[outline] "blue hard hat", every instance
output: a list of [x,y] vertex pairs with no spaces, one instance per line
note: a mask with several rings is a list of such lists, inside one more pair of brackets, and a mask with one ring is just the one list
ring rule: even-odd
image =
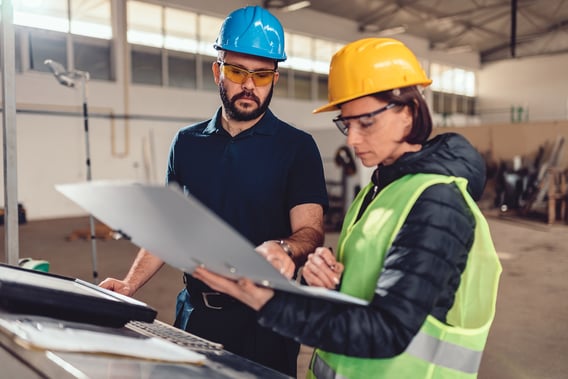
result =
[[272,59],[278,61],[283,61],[287,59],[284,48],[284,31],[278,19],[265,9],[259,6],[247,6],[234,11],[224,20],[218,37],[214,45],[215,49],[229,51]]

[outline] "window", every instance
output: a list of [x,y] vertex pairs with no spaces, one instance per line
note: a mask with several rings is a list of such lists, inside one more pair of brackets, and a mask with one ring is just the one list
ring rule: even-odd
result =
[[274,96],[283,97],[288,97],[289,89],[288,90],[289,84],[289,70],[282,68],[280,64],[278,69],[279,73],[279,78],[277,83],[274,88]]
[[318,73],[327,75],[329,71],[329,66],[332,56],[343,46],[335,42],[328,41],[319,39],[315,39],[314,44],[314,48],[313,67],[314,71]]
[[440,64],[432,63],[430,67],[430,76],[433,82],[431,87],[433,91],[437,91],[469,96],[475,96],[475,72]]
[[217,56],[217,53],[213,46],[215,42],[220,29],[223,22],[223,19],[208,16],[204,15],[200,15],[199,20],[199,53],[204,55],[211,56]]
[[312,71],[313,65],[312,53],[314,49],[312,45],[313,38],[291,33],[285,33],[287,60],[281,64],[285,67],[291,67],[298,70],[305,71]]
[[55,0],[39,2],[35,1],[17,0],[13,0],[14,18],[14,24],[17,25],[66,33],[69,32],[68,5],[67,0]]
[[137,83],[145,84],[162,85],[162,58],[159,50],[153,51],[149,50],[133,50],[131,54],[132,56],[132,82]]
[[186,88],[190,88],[194,89],[197,88],[196,77],[196,65],[195,56],[191,55],[175,56],[171,54],[168,57],[168,85],[171,87]]
[[201,56],[202,59],[201,68],[202,88],[206,90],[217,91],[218,89],[216,82],[215,84],[214,76],[212,70],[212,64],[214,60],[209,56]]
[[[112,37],[111,16],[111,0],[62,0],[36,1],[14,0],[14,23],[17,27],[16,50],[22,71],[28,67],[33,70],[45,72],[50,71],[44,64],[45,59],[51,59],[60,63],[69,70],[76,69],[89,72],[91,78],[107,80],[113,79],[111,60],[111,41]],[[28,48],[23,52],[22,47]],[[26,61],[21,60],[25,55]]]
[[38,30],[29,32],[30,67],[33,70],[45,72],[50,72],[49,68],[43,63],[47,59],[51,59],[60,63],[65,66],[67,66],[66,34]]
[[92,37],[108,40],[112,39],[113,36],[111,22],[111,5],[109,0],[70,0],[71,9],[70,14],[70,31],[72,34]]
[[[22,57],[23,49],[23,44],[28,45],[24,38],[25,38],[22,34],[20,30],[16,29],[15,32],[15,42],[14,40],[15,46],[14,45],[15,51],[15,68],[16,72],[20,73],[24,71],[23,67],[24,65]],[[1,0],[0,3],[1,5]],[[0,66],[1,68],[1,63]]]
[[317,80],[317,99],[327,101],[328,99],[328,78],[326,74],[326,76],[320,75],[318,75]]
[[466,101],[465,113],[472,116],[477,114],[476,103],[477,105],[477,98],[473,97],[466,97],[465,101]]
[[302,71],[294,71],[294,98],[298,99],[309,100],[312,98],[311,93],[311,73]]
[[[213,47],[224,19],[217,17],[136,0],[128,0],[126,4],[127,8],[127,40],[131,47],[132,79],[134,83],[152,84],[217,91],[210,65],[218,54]],[[274,91],[275,96],[295,98],[305,100],[323,100],[327,99],[327,77],[331,56],[342,47],[342,43],[314,38],[309,36],[285,32],[287,61],[279,63],[280,79]],[[144,46],[158,49],[152,54],[152,62],[137,62],[148,57]],[[160,55],[165,66],[159,64],[156,54]]]
[[[166,84],[175,87],[213,90],[217,89],[211,69],[212,56],[216,56],[213,44],[222,23],[223,19],[212,17],[178,9],[131,0],[127,2],[127,41],[133,46],[131,59],[132,65],[132,82],[137,83],[161,85]],[[147,52],[141,53],[143,46],[159,48],[152,58],[152,63],[138,60],[147,58]],[[166,68],[158,63],[156,54],[160,55],[167,64]],[[161,79],[165,78],[166,83]]]
[[164,19],[164,47],[167,49],[186,52],[197,53],[198,49],[197,26],[197,14],[170,8],[165,8]]
[[435,113],[446,115],[457,113],[472,116],[476,114],[476,99],[475,97],[446,93],[437,91],[433,91],[433,109]]
[[157,47],[162,48],[164,43],[162,32],[162,7],[158,5],[154,5],[130,0],[127,4],[127,39],[129,43],[147,46]]
[[448,115],[456,113],[474,116],[476,111],[475,106],[476,102],[475,89],[476,76],[475,72],[463,69],[435,63],[432,63],[430,67],[430,75],[433,82],[431,86],[433,93],[433,111],[440,114]]
[[109,63],[111,60],[111,48],[110,41],[98,40],[75,38],[73,44],[74,63],[75,69],[89,72],[91,79],[110,80],[114,79],[111,72],[111,67]]
[[[287,88],[281,88],[275,93],[280,96],[287,96],[289,93],[293,98],[305,100],[327,100],[327,77],[329,70],[329,65],[331,58],[335,52],[339,50],[343,45],[339,43],[286,32],[286,50],[288,59],[279,65],[286,68],[292,73],[293,81],[290,82],[293,88],[289,92]],[[317,99],[312,99],[314,95]]]

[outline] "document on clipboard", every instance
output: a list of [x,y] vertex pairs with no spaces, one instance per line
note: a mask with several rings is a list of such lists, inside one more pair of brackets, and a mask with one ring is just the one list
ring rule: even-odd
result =
[[56,185],[57,190],[117,232],[128,238],[135,244],[146,249],[170,265],[188,273],[192,272],[198,265],[203,265],[212,272],[234,279],[241,277],[247,277],[260,285],[289,292],[328,299],[332,301],[347,302],[362,305],[369,304],[366,300],[328,289],[303,285],[288,279],[279,272],[263,257],[254,251],[254,246],[233,228],[190,194],[186,194],[177,186],[162,186],[123,181],[90,181],[77,183]]

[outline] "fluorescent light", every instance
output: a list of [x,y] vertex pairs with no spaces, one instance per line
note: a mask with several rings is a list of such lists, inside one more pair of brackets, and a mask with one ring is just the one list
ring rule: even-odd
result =
[[457,46],[448,48],[444,51],[448,54],[456,54],[469,52],[473,51],[472,47],[469,45],[460,45],[462,46]]
[[362,32],[373,33],[378,34],[384,37],[396,35],[404,33],[407,29],[407,25],[401,25],[389,28],[384,29],[380,29],[379,25],[373,24],[366,24],[359,27],[359,30]]
[[391,36],[401,34],[405,32],[406,32],[406,26],[398,26],[390,28],[381,30],[380,30],[376,33],[379,34],[382,36]]
[[300,1],[293,3],[282,7],[282,8],[279,9],[284,12],[290,12],[299,10],[310,6],[312,2],[308,1]]

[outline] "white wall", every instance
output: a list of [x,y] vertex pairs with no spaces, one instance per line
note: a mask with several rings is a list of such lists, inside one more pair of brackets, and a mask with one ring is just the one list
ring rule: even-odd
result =
[[[110,83],[94,80],[88,83],[89,137],[93,180],[120,179],[131,179],[162,184],[164,179],[168,149],[176,131],[187,124],[210,118],[220,104],[218,93],[205,91],[200,92],[151,86],[133,85],[126,89],[119,83]],[[32,72],[16,76],[16,101],[18,111],[72,112],[76,116],[63,116],[47,114],[31,114],[19,112],[16,119],[17,129],[17,154],[18,198],[26,209],[28,219],[43,219],[83,215],[83,211],[54,190],[55,184],[82,181],[86,179],[85,137],[81,106],[83,100],[80,88],[74,89],[62,86],[49,74]],[[274,99],[272,109],[279,117],[304,130],[318,129],[331,125],[330,115],[312,115],[311,111],[321,104],[313,102],[304,102],[287,99]],[[126,114],[136,116],[171,117],[177,120],[167,121],[110,119],[102,116],[116,115],[120,116]],[[0,178],[3,182],[3,171]],[[0,193],[3,197],[3,186]]]
[[[93,80],[89,83],[90,141],[93,179],[130,179],[160,183],[164,180],[167,154],[172,137],[179,128],[196,120],[209,119],[220,103],[217,92],[181,90],[153,86],[125,85],[123,79],[130,75],[122,69],[128,53],[123,49],[117,52],[118,81],[111,83]],[[18,185],[19,201],[25,206],[29,220],[72,216],[86,214],[53,189],[55,184],[82,181],[86,176],[84,131],[80,107],[82,98],[80,90],[67,88],[58,84],[49,73],[26,72],[16,77],[16,100],[18,110],[33,109],[75,111],[76,117],[17,113]],[[323,103],[297,101],[289,99],[275,98],[271,107],[276,115],[298,127],[313,133],[320,147],[328,175],[333,178],[333,157],[338,147],[345,143],[345,139],[332,124],[333,112],[315,115],[310,112]],[[347,42],[372,35],[358,33],[356,24],[340,18],[319,14],[308,9],[290,13],[275,13],[288,31]],[[403,35],[399,36],[426,64],[430,61],[445,62],[471,69],[479,69],[479,57],[474,54],[445,55],[439,52],[430,52],[427,41],[417,38]],[[262,3],[249,1],[169,0],[172,4],[222,17],[233,9],[244,5]],[[531,103],[531,112],[565,115],[566,103],[558,104],[558,94],[541,93],[538,83],[524,84],[522,88],[527,88],[526,92],[552,101],[548,103]],[[95,117],[95,115],[110,115],[165,116],[175,118],[169,121],[127,120]],[[500,85],[484,94],[496,99],[513,95],[515,90]],[[561,64],[552,59],[545,64],[554,67],[565,83],[566,73],[561,73]],[[555,77],[550,79],[557,93],[562,91],[562,83]],[[370,170],[361,173],[361,183],[367,183]],[[116,1],[113,6],[118,9],[124,2]],[[528,80],[535,76],[524,73],[524,79]],[[124,46],[124,40],[118,40],[115,45]],[[549,107],[539,112],[537,105]],[[500,76],[499,82],[510,83]],[[510,89],[511,94],[500,92]],[[488,87],[480,84],[480,90]],[[561,98],[566,101],[565,91]],[[480,82],[486,80],[482,74]],[[0,191],[3,197],[3,186]]]
[[[482,123],[511,122],[511,106],[528,108],[528,121],[539,121],[562,120],[568,119],[568,54],[507,60],[485,65],[479,72],[479,94]],[[523,118],[527,114],[523,112]]]

